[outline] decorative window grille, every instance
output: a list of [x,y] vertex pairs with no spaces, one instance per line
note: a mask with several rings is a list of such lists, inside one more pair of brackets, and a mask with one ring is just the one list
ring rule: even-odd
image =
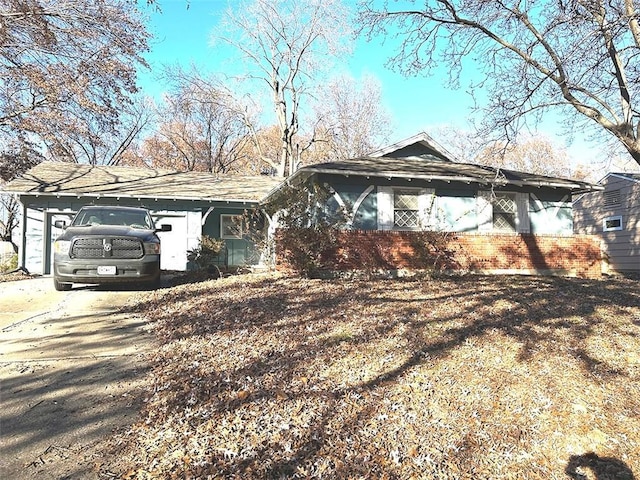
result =
[[510,232],[517,232],[517,210],[516,195],[509,193],[497,193],[493,202],[493,231]]
[[419,228],[419,192],[414,190],[394,190],[394,227],[402,229],[415,229]]

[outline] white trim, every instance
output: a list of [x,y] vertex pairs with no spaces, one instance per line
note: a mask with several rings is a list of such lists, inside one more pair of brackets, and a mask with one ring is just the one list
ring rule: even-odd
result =
[[[621,231],[625,228],[623,226],[622,215],[615,215],[613,216],[605,217],[603,220],[603,232],[620,231]],[[617,221],[615,220],[619,221],[619,226],[611,227],[607,227],[607,222],[612,222]]]
[[437,230],[437,199],[434,188],[424,189],[420,189],[418,200],[420,224],[421,228],[428,231],[432,231]]
[[[629,181],[636,183],[640,183],[640,179],[631,178],[625,175],[628,175],[624,173],[610,173],[603,177],[598,183],[602,182],[610,176]],[[635,172],[631,173],[628,174],[632,175],[636,175],[640,174],[640,172]]]
[[349,218],[346,220],[348,228],[352,229],[354,224],[356,215],[362,203],[370,193],[374,190],[375,186],[374,185],[370,185],[363,191],[353,205],[351,211],[348,211],[346,204],[338,192],[334,192],[333,197],[342,209],[349,214]]
[[385,156],[385,155],[399,150],[417,143],[426,144],[430,148],[437,152],[449,161],[453,160],[458,161],[459,159],[438,142],[425,132],[421,132],[417,134],[392,144],[369,153],[367,156],[376,158]]
[[213,207],[209,207],[205,214],[202,217],[201,221],[201,225],[204,226],[209,215],[214,211],[215,207],[211,206]]
[[489,232],[493,231],[493,207],[492,200],[493,196],[491,191],[483,190],[479,190],[476,197],[476,207],[477,227],[479,232]]
[[530,233],[531,229],[530,223],[529,208],[530,208],[529,204],[530,200],[529,193],[525,192],[516,193],[516,202],[517,208],[516,217],[517,233]]
[[379,186],[377,190],[377,221],[379,230],[393,230],[394,222],[393,199],[393,188],[391,187]]
[[[479,190],[476,199],[476,210],[478,229],[479,232],[485,232],[508,233],[507,231],[494,230],[494,223],[493,206],[497,194],[505,194],[514,196],[516,206],[515,219],[515,233],[530,233],[531,229],[531,225],[529,212],[530,206],[530,194],[526,192],[522,192],[504,191],[496,192],[485,190]],[[532,193],[534,202],[539,201]]]
[[355,220],[355,216],[360,207],[362,203],[366,198],[374,189],[374,185],[369,185],[361,194],[356,201],[353,206],[353,209],[351,223]]

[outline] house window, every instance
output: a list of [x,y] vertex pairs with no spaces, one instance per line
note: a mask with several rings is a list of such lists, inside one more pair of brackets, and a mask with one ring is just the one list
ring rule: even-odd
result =
[[234,215],[224,214],[220,216],[221,227],[220,230],[222,239],[237,239],[242,238],[243,231],[242,226],[243,222],[242,215]]
[[418,229],[420,220],[419,209],[419,190],[394,190],[394,196],[393,200],[394,210],[394,228],[403,229]]
[[512,193],[497,193],[493,202],[493,230],[501,232],[517,232],[517,209],[516,194]]
[[607,232],[608,231],[618,231],[622,230],[622,216],[618,215],[619,216],[614,216],[605,218],[603,222],[603,231]]
[[621,203],[621,194],[620,189],[613,190],[604,192],[604,206],[619,206]]

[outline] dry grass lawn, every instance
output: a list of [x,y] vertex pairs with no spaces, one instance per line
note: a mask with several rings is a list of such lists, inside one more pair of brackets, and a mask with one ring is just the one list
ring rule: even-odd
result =
[[112,440],[110,455],[119,461],[99,466],[102,472],[129,478],[256,478],[539,479],[631,479],[640,475],[640,282],[626,279],[594,280],[521,277],[475,277],[390,281],[323,281],[265,275],[236,277],[179,286],[141,295],[137,308],[150,320],[159,342],[142,418],[133,428]]

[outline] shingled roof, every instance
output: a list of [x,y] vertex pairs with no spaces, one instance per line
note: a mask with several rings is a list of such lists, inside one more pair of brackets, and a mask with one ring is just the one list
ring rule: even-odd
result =
[[634,181],[635,182],[640,182],[640,173],[631,173],[623,172],[619,173],[613,172],[608,174],[608,175],[615,176],[623,178]]
[[493,186],[497,187],[511,185],[516,186],[547,187],[568,189],[574,193],[578,193],[596,190],[603,190],[600,186],[580,181],[533,174],[472,164],[456,163],[426,156],[402,158],[382,157],[365,157],[348,160],[311,165],[300,168],[288,181],[292,183],[304,180],[315,174],[329,174],[346,176],[373,177],[392,179],[418,179],[432,181],[475,183],[489,187]]
[[220,176],[203,172],[180,172],[172,170],[110,166],[94,166],[83,164],[56,162],[43,162],[7,184],[3,190],[10,193],[41,195],[70,196],[148,198],[240,202],[257,202],[263,199],[267,193],[279,184],[282,179],[266,176]]

